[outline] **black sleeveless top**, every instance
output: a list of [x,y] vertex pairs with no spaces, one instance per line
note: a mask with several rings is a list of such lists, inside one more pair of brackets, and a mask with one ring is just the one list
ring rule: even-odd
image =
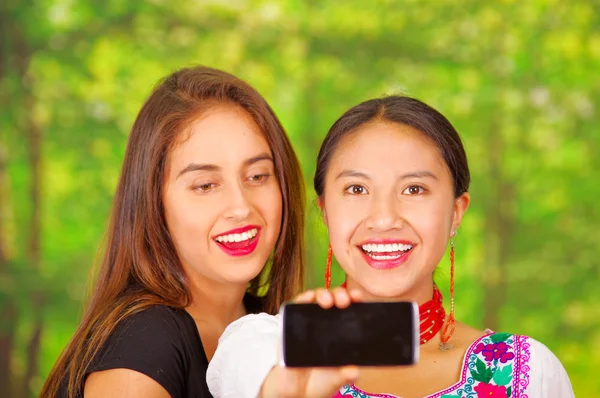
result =
[[[94,359],[86,372],[86,376],[93,372],[119,368],[131,369],[152,378],[168,391],[172,398],[211,398],[206,382],[206,372],[209,364],[194,320],[185,310],[162,306],[154,306],[137,313],[124,320],[118,325]],[[262,302],[259,298],[246,294],[244,302],[248,313],[259,313],[262,309]],[[59,391],[59,397],[66,397],[66,377]],[[78,397],[83,398],[83,386]]]

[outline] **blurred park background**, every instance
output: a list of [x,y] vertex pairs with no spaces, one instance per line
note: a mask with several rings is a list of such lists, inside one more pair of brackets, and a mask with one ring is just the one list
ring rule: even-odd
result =
[[[456,239],[457,317],[477,327],[527,334],[545,343],[564,363],[578,397],[593,397],[600,393],[600,248],[600,6],[597,1],[575,0],[484,1],[298,0],[146,1],[96,0],[0,0],[0,397],[34,397],[80,319],[89,284],[88,274],[99,253],[130,127],[145,98],[159,79],[179,67],[198,63],[224,69],[250,82],[268,99],[288,130],[304,168],[308,191],[307,249],[309,262],[308,287],[322,285],[327,238],[314,201],[312,182],[317,150],[330,125],[343,111],[363,100],[389,93],[403,93],[418,97],[446,114],[463,136],[472,170],[472,204]],[[448,296],[448,266],[436,273],[443,292]],[[344,280],[339,267],[334,269],[334,283]]]

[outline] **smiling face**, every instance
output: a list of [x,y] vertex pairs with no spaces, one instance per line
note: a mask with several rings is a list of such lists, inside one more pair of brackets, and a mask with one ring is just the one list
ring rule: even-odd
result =
[[386,122],[374,122],[362,126],[342,139],[335,150],[325,177],[325,190],[321,201],[324,219],[329,231],[331,246],[336,258],[347,275],[348,287],[361,289],[367,299],[408,299],[424,302],[431,298],[433,272],[443,256],[452,232],[458,227],[469,202],[468,193],[455,198],[452,176],[436,145],[421,132],[409,126]]
[[273,249],[280,233],[282,214],[282,200],[280,186],[276,176],[271,150],[262,132],[249,114],[237,106],[223,104],[209,110],[191,124],[189,132],[184,132],[180,141],[169,154],[163,202],[168,229],[173,240],[185,272],[192,279],[213,282],[246,284],[260,273]]

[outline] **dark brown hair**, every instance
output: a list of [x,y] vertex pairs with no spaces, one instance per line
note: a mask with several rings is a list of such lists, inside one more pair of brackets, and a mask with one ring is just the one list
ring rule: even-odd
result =
[[348,110],[331,127],[319,151],[314,182],[314,189],[319,197],[323,196],[325,185],[325,177],[332,157],[341,140],[367,123],[384,122],[398,123],[412,127],[420,131],[437,145],[445,162],[449,169],[453,180],[455,197],[467,192],[470,184],[470,174],[466,154],[461,140],[457,132],[450,122],[438,111],[416,99],[403,96],[388,96],[383,98],[368,100]]
[[170,149],[184,130],[204,111],[221,103],[234,104],[249,113],[262,131],[271,149],[282,196],[283,208],[281,231],[268,265],[250,284],[248,291],[256,295],[261,287],[266,284],[263,310],[272,314],[277,312],[282,302],[291,298],[303,287],[304,265],[303,258],[304,190],[302,174],[297,158],[282,126],[271,108],[259,93],[245,82],[227,73],[207,67],[199,66],[180,70],[169,76],[157,86],[140,111],[131,130],[118,186],[115,194],[111,218],[107,234],[105,253],[90,304],[78,328],[52,370],[41,392],[42,397],[55,397],[61,384],[67,382],[70,398],[82,391],[86,370],[94,357],[119,322],[131,315],[153,305],[164,305],[184,309],[191,301],[191,293],[173,242],[169,236],[162,203],[166,159]]

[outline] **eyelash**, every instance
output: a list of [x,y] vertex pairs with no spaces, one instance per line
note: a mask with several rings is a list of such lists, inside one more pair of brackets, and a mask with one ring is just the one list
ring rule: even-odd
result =
[[[211,183],[204,183],[206,184],[201,184],[193,186],[193,190],[196,191],[198,191],[204,193],[209,192],[217,186],[217,184]],[[210,187],[206,189],[205,188],[206,186]]]
[[[214,183],[205,183],[203,184],[196,185],[192,187],[193,191],[199,191],[197,192],[206,193],[211,191],[218,186]],[[247,178],[247,180],[252,183],[261,183],[268,179],[272,174],[264,173],[266,174],[255,174]]]
[[422,194],[426,192],[426,190],[424,187],[417,185],[412,185],[403,190],[402,194],[404,194],[412,188],[416,188],[421,191],[417,193],[406,193],[406,195],[413,196],[421,195]]
[[[251,183],[252,182],[258,183],[263,182],[268,179],[271,175],[272,174],[266,173],[262,174],[255,174],[249,177],[248,179]],[[259,179],[254,179],[258,177]]]
[[[354,184],[345,188],[344,192],[351,195],[364,195],[369,192],[368,191],[364,186],[356,184]],[[359,188],[363,190],[365,191],[361,193],[359,193],[351,192],[350,190],[354,189],[352,188]]]

